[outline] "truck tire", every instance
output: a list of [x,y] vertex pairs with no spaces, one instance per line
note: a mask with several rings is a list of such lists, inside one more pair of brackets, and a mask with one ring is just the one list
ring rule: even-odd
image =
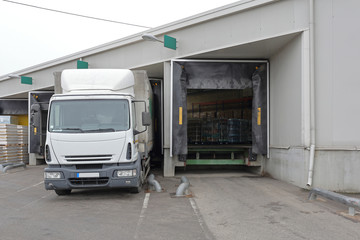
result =
[[[143,184],[143,180],[140,174],[139,181],[139,186],[131,189],[130,190],[131,193],[140,193],[142,190]],[[144,171],[141,171],[141,175],[142,173]]]
[[142,186],[138,186],[140,187],[133,188],[129,191],[132,193],[137,194],[141,192],[142,190]]
[[71,193],[71,189],[66,189],[64,190],[55,190],[55,192],[58,196],[69,195]]

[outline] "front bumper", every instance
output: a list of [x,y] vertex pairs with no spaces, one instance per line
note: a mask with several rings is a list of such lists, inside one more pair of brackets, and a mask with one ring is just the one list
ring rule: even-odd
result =
[[[74,165],[50,165],[43,171],[48,172],[60,172],[63,178],[59,179],[44,179],[45,189],[50,190],[82,189],[91,188],[130,188],[139,187],[140,183],[139,177],[140,171],[139,165],[140,167],[139,160],[131,163],[121,164],[105,164],[98,168],[79,169]],[[115,177],[115,171],[120,170],[129,170],[132,169],[137,169],[137,176],[131,177]],[[98,173],[98,177],[78,177],[80,173],[87,173]]]

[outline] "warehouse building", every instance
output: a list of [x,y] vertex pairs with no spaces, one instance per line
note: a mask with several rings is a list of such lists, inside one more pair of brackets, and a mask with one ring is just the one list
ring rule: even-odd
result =
[[[46,132],[46,104],[53,92],[58,90],[61,70],[86,67],[91,68],[120,68],[146,70],[149,77],[155,80],[159,90],[160,151],[163,155],[163,170],[165,176],[174,176],[176,169],[188,165],[229,165],[235,167],[245,165],[276,178],[301,187],[312,186],[336,191],[359,192],[360,150],[360,137],[357,125],[360,121],[359,102],[360,81],[356,79],[357,73],[360,33],[353,27],[360,19],[357,11],[360,7],[359,1],[291,0],[247,0],[228,5],[99,46],[0,77],[0,115],[20,115],[29,114],[29,121],[39,114],[37,122],[29,125],[30,164],[36,164],[41,156],[43,137],[34,136],[34,125],[39,126],[42,132]],[[166,47],[159,43],[145,40],[151,34],[159,39],[176,40]],[[31,77],[33,84],[22,84],[14,75]],[[18,100],[29,107],[25,113],[13,104]]]

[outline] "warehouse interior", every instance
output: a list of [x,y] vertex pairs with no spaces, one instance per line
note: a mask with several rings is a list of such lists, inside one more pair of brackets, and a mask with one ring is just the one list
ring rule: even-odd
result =
[[252,88],[247,89],[233,90],[216,90],[212,89],[208,90],[189,89],[187,95],[187,109],[188,120],[187,124],[188,140],[188,148],[187,165],[205,164],[203,160],[207,160],[207,164],[221,164],[235,165],[243,163],[244,156],[244,152],[239,149],[250,149],[252,142],[251,122],[252,118]]

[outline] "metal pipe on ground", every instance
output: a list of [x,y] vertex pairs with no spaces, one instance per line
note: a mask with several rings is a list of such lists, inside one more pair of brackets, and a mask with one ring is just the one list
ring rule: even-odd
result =
[[181,183],[177,189],[175,196],[179,197],[180,196],[184,196],[186,195],[185,192],[189,187],[190,183],[188,179],[184,176],[182,176],[181,179]]
[[148,181],[149,185],[154,187],[157,193],[158,192],[162,192],[162,188],[158,181],[156,179],[155,181],[155,176],[152,174],[150,174],[148,178]]
[[8,163],[6,164],[0,164],[0,170],[2,170],[5,174],[6,172],[6,171],[13,168],[22,167],[25,169],[26,169],[26,164],[22,163]]
[[354,216],[355,214],[355,208],[360,208],[360,199],[346,196],[333,192],[330,191],[317,188],[315,188],[310,191],[308,199],[311,200],[315,200],[317,196],[318,195],[322,196],[331,200],[339,202],[349,207],[349,215]]

